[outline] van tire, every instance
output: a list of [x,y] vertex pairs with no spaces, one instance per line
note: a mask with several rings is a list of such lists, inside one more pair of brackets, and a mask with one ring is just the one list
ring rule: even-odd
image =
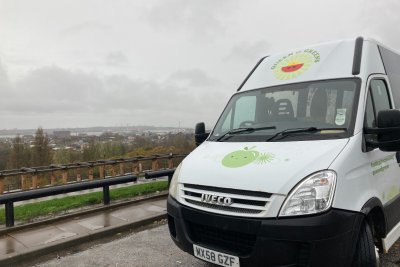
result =
[[356,251],[355,252],[352,267],[378,267],[378,257],[376,251],[373,237],[372,233],[371,228],[367,222],[368,221],[364,221],[361,227],[357,243]]

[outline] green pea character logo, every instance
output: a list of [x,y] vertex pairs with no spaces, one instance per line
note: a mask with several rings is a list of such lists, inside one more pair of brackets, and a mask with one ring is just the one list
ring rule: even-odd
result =
[[226,167],[233,168],[241,167],[249,164],[256,160],[260,153],[257,151],[252,149],[256,148],[254,147],[250,148],[245,147],[244,150],[240,150],[232,152],[225,156],[222,161],[222,165]]
[[256,150],[255,151],[255,147],[251,147],[251,148],[246,147],[242,150],[238,150],[230,153],[225,156],[222,160],[222,165],[226,167],[233,168],[243,167],[244,166],[254,162],[254,163],[259,164],[265,164],[272,161],[275,157],[275,155],[271,153],[261,153]]

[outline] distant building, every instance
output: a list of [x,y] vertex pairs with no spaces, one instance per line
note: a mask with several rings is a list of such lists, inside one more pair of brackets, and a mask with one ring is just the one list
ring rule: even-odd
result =
[[71,136],[71,132],[69,131],[54,131],[53,134],[54,138],[70,138]]

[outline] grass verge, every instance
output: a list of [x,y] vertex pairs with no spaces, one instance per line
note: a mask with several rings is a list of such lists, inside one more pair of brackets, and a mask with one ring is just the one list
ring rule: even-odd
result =
[[[102,192],[95,192],[74,196],[70,196],[62,198],[50,200],[47,200],[35,203],[26,204],[14,207],[14,212],[15,220],[24,223],[29,222],[33,219],[42,216],[50,215],[69,210],[102,203]],[[110,197],[111,201],[114,200],[131,198],[137,196],[152,193],[159,191],[166,190],[168,187],[168,181],[156,181],[154,182],[144,183],[110,190]],[[4,208],[0,208],[0,224],[5,224],[5,213]]]

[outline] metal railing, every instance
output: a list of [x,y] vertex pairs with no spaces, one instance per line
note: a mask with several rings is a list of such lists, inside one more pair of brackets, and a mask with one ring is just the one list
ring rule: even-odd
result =
[[[169,184],[175,170],[174,166],[187,155],[183,154],[169,154],[167,155],[157,155],[146,157],[125,158],[109,160],[102,160],[89,162],[68,164],[64,165],[54,165],[31,168],[26,168],[11,170],[7,170],[0,172],[0,205],[5,203],[5,209],[6,227],[10,227],[14,226],[14,203],[21,201],[80,191],[90,189],[99,188],[103,188],[103,204],[107,206],[110,202],[110,186],[137,181],[139,176],[143,176],[146,179],[150,179],[162,177],[168,177]],[[5,178],[19,176],[20,178],[21,189],[13,192],[4,192]],[[39,187],[38,182],[38,175],[43,173],[51,176],[50,184]],[[79,170],[76,175],[74,180],[69,179],[68,172],[72,170]],[[57,183],[57,177],[55,172],[61,172],[61,184]],[[143,163],[149,161],[149,169],[143,170]],[[82,169],[87,168],[87,180],[82,175]],[[160,168],[160,161],[165,160],[165,168]],[[125,172],[127,165],[131,165],[129,169],[131,172]],[[97,168],[98,177],[95,177],[95,168]],[[111,175],[107,175],[107,168],[108,166]],[[29,177],[31,181],[30,185],[27,181]]]

